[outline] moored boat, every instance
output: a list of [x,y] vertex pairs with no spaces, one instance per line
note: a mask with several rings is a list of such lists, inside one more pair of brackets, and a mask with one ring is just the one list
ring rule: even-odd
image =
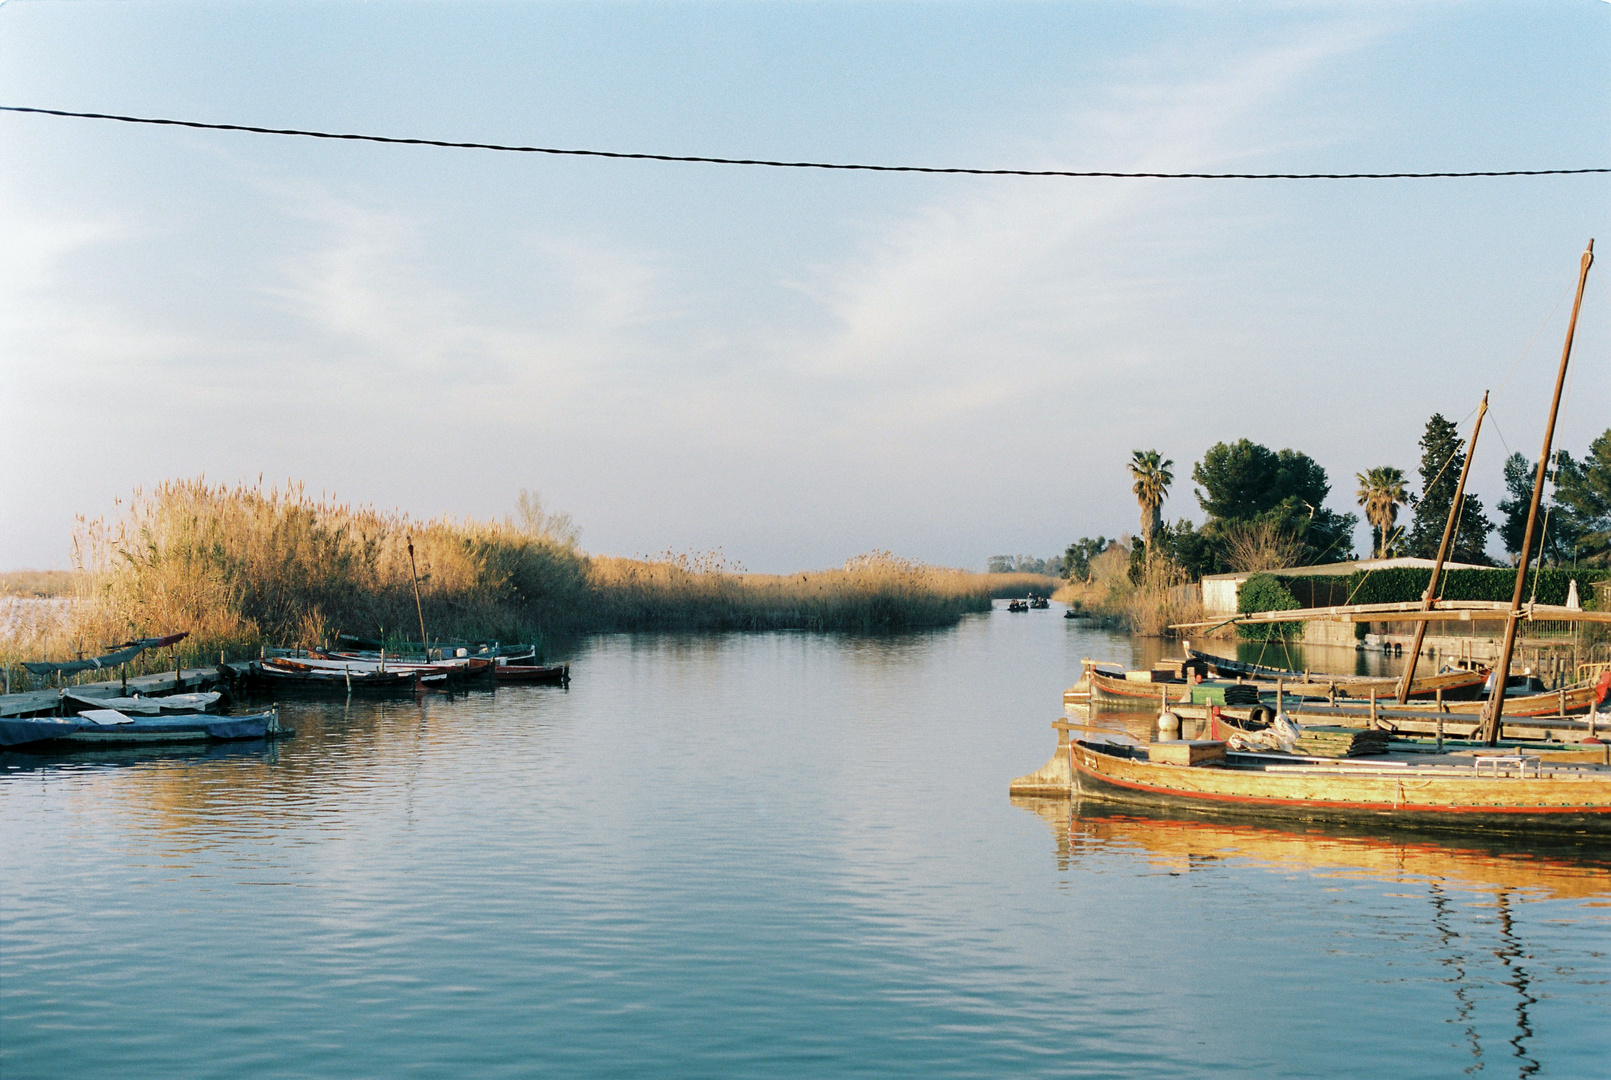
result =
[[115,696],[99,697],[69,689],[62,693],[62,706],[75,712],[103,709],[113,709],[125,714],[144,716],[213,713],[219,711],[225,695],[218,691],[174,694],[163,696]]
[[152,716],[130,716],[113,709],[88,710],[73,717],[50,717],[27,719],[0,719],[0,749],[60,748],[194,743],[288,738],[295,732],[279,725],[277,710],[238,716],[224,716],[202,713]]
[[[1393,690],[1393,679],[1382,688],[1365,681],[1365,692],[1359,693],[1361,683],[1337,684],[1333,696],[1332,683],[1249,683],[1195,684],[1159,678],[1158,672],[1117,674],[1099,669],[1088,661],[1080,682],[1087,684],[1092,700],[1143,709],[1158,706],[1166,698],[1170,704],[1192,702],[1194,697],[1205,696],[1199,704],[1223,704],[1225,701],[1208,701],[1205,695],[1196,692],[1206,686],[1211,692],[1216,685],[1247,686],[1255,695],[1274,697],[1279,685],[1287,696],[1320,700],[1348,699],[1336,703],[1341,707],[1365,708],[1373,689],[1385,709]],[[1506,696],[1505,713],[1516,718],[1587,713],[1591,707],[1603,704],[1611,690],[1611,673],[1549,691]],[[1418,677],[1412,687],[1412,700],[1390,706],[1396,712],[1480,715],[1485,703],[1482,699],[1456,700],[1437,694],[1443,674]],[[1480,687],[1485,676],[1475,672],[1475,684]],[[1430,695],[1422,687],[1430,687]]]
[[[1226,658],[1188,648],[1187,655],[1221,677],[1267,683],[1273,688],[1274,683],[1299,684],[1299,688],[1317,687],[1322,692],[1334,686],[1339,694],[1355,697],[1367,697],[1374,690],[1379,696],[1396,695],[1399,685],[1398,677],[1347,676],[1285,670]],[[1485,669],[1454,668],[1446,671],[1415,677],[1409,693],[1409,697],[1433,697],[1441,693],[1446,700],[1475,697],[1482,691],[1489,672]]]
[[1012,783],[1013,794],[1044,795],[1065,793],[1082,798],[1215,815],[1252,816],[1301,821],[1365,822],[1382,825],[1473,831],[1611,835],[1611,765],[1557,760],[1519,748],[1464,750],[1440,754],[1391,752],[1370,758],[1336,759],[1277,753],[1228,751],[1224,742],[1204,740],[1143,743],[1122,735],[1115,737],[1086,728],[1079,738],[1068,739],[1065,732],[1078,726],[1060,722],[1064,737],[1047,766]]
[[561,685],[567,685],[570,680],[568,664],[545,665],[504,663],[498,662],[492,669],[494,677],[499,683],[531,683]]
[[309,661],[284,658],[265,658],[254,665],[253,676],[260,683],[280,689],[328,689],[335,688],[362,689],[406,689],[412,687],[420,675],[414,671],[382,670],[350,664],[345,665],[332,663],[316,664]]
[[1247,814],[1317,821],[1362,820],[1418,827],[1611,834],[1611,767],[1583,764],[1545,764],[1540,757],[1502,752],[1468,757],[1419,755],[1412,761],[1389,755],[1369,759],[1319,760],[1280,754],[1224,752],[1223,743],[1173,744],[1221,748],[1198,763],[1178,764],[1156,759],[1172,744],[1139,746],[1079,739],[1068,744],[1073,791],[1082,797],[1216,813]]

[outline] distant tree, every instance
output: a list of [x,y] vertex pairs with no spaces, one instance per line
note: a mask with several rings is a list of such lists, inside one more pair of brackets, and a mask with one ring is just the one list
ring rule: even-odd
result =
[[1558,459],[1560,463],[1557,479],[1556,498],[1562,512],[1563,532],[1570,532],[1575,561],[1592,565],[1611,565],[1611,428],[1593,441],[1583,461],[1576,461],[1564,450]]
[[1382,466],[1355,475],[1360,487],[1357,492],[1359,503],[1364,509],[1367,522],[1371,525],[1373,546],[1376,558],[1385,558],[1397,547],[1400,539],[1394,530],[1399,506],[1408,503],[1404,472],[1396,467]]
[[[1404,546],[1405,554],[1428,559],[1436,557],[1465,458],[1464,444],[1455,425],[1440,414],[1433,414],[1419,443],[1422,453],[1419,471],[1423,489],[1416,501],[1412,525]],[[1493,527],[1485,513],[1479,497],[1468,492],[1464,497],[1449,557],[1453,561],[1480,564],[1491,563],[1486,553],[1487,538]]]
[[1159,525],[1150,548],[1139,540],[1133,542],[1130,551],[1130,580],[1139,583],[1146,571],[1149,549],[1152,557],[1173,564],[1184,581],[1197,581],[1207,574],[1217,573],[1224,568],[1221,547],[1218,538],[1200,530],[1189,519],[1180,519],[1172,525],[1166,522]]
[[1276,522],[1266,517],[1244,522],[1231,523],[1223,529],[1221,546],[1224,565],[1232,572],[1277,570],[1297,565],[1306,553],[1302,542],[1280,528]]
[[1047,576],[1059,576],[1062,564],[1062,559],[1055,557],[1047,559],[1026,555],[999,555],[988,558],[987,573],[1016,573],[1039,574]]
[[1222,542],[1234,526],[1268,521],[1277,532],[1302,543],[1304,563],[1344,560],[1352,556],[1352,532],[1358,520],[1357,515],[1336,513],[1322,506],[1331,489],[1324,468],[1303,453],[1288,449],[1276,452],[1244,438],[1234,443],[1219,443],[1210,448],[1193,470],[1193,478],[1201,487],[1194,493],[1208,517],[1203,530]]
[[1165,459],[1157,450],[1135,450],[1128,468],[1134,480],[1133,490],[1141,510],[1141,541],[1149,546],[1155,531],[1161,523],[1161,506],[1174,479],[1172,471],[1173,461]]
[[1207,574],[1217,573],[1222,569],[1220,552],[1211,535],[1197,529],[1192,521],[1183,518],[1177,520],[1172,526],[1165,524],[1161,530],[1162,538],[1161,542],[1167,545],[1170,556],[1183,572],[1189,581],[1197,581]]
[[1062,576],[1069,580],[1090,581],[1090,564],[1092,559],[1106,550],[1110,543],[1105,537],[1099,536],[1095,538],[1084,537],[1067,546],[1062,562]]
[[[1536,477],[1535,468],[1524,454],[1515,451],[1504,463],[1503,475],[1509,497],[1499,502],[1496,508],[1504,517],[1498,528],[1500,538],[1513,564],[1519,558],[1530,508],[1532,491]],[[1573,522],[1561,506],[1544,497],[1540,503],[1538,519],[1535,523],[1531,559],[1536,562],[1541,556],[1545,563],[1559,564],[1572,558]],[[1557,482],[1570,457],[1564,450],[1557,454]]]

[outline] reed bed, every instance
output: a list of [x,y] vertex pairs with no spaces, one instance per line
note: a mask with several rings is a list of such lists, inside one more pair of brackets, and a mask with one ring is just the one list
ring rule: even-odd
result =
[[1170,625],[1202,618],[1201,592],[1187,584],[1188,577],[1173,561],[1163,558],[1151,560],[1144,566],[1139,583],[1129,579],[1130,551],[1123,544],[1114,546],[1092,559],[1088,579],[1069,582],[1053,594],[1053,599],[1066,603],[1088,614],[1101,625],[1125,629],[1144,636],[1169,637],[1178,636]]
[[[568,519],[532,508],[523,496],[521,518],[499,522],[428,520],[310,497],[302,487],[220,486],[185,479],[137,495],[113,520],[80,520],[74,538],[75,573],[68,593],[54,604],[0,601],[0,658],[14,674],[21,659],[72,659],[132,638],[190,630],[178,658],[189,665],[254,654],[264,645],[318,645],[343,633],[397,642],[420,640],[414,588],[416,570],[426,630],[431,640],[541,641],[550,634],[653,629],[732,630],[789,628],[870,632],[950,625],[967,612],[988,610],[992,597],[1050,591],[1058,582],[1035,575],[986,574],[932,567],[880,551],[849,560],[843,568],[788,575],[755,574],[728,565],[718,553],[627,558],[588,555],[579,549]],[[144,669],[166,668],[172,661],[166,654],[144,658]]]

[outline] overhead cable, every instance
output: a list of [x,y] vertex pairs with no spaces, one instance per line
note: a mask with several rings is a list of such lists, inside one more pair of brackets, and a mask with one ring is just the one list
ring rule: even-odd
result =
[[1082,178],[1248,180],[1346,180],[1464,178],[1594,174],[1611,173],[1611,167],[1590,168],[1364,173],[1231,173],[954,167],[815,162],[562,148],[330,132],[27,107],[0,105],[0,111],[111,121],[136,124],[412,146],[467,149],[559,156],[798,169],[954,175]]

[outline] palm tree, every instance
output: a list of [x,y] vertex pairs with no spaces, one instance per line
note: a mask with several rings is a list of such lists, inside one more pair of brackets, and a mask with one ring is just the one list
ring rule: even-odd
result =
[[1136,450],[1128,467],[1134,481],[1133,490],[1141,510],[1141,534],[1150,554],[1153,537],[1161,524],[1161,505],[1173,480],[1172,467],[1174,461],[1164,459],[1157,450]]
[[1355,475],[1360,486],[1357,493],[1359,503],[1364,509],[1366,518],[1372,527],[1376,558],[1386,558],[1397,545],[1399,538],[1393,531],[1399,506],[1407,504],[1408,496],[1405,487],[1405,473],[1398,468],[1383,466]]

